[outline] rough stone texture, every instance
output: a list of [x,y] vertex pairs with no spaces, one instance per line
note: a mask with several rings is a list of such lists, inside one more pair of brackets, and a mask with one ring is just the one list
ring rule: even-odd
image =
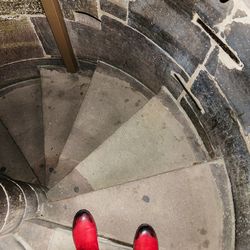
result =
[[[102,40],[101,31],[93,27],[79,23],[67,21],[66,23],[69,33],[73,48],[75,52],[78,57],[85,60],[87,59],[91,61],[96,61],[99,56],[99,51],[101,48]],[[59,51],[56,44],[52,33],[48,23],[45,17],[32,17],[31,20],[40,39],[46,53],[55,57],[59,57]]]
[[[172,78],[168,78],[172,71],[173,71],[179,74],[187,81],[187,76],[169,57],[166,53],[152,43],[141,34],[137,32],[133,29],[119,22],[105,16],[102,16],[102,31],[90,26],[79,23],[71,22],[67,22],[67,26],[74,50],[78,58],[85,60],[95,61],[99,59],[123,70],[142,82],[154,92],[158,92],[161,85],[165,85],[172,92],[177,96],[184,89],[178,83],[174,83]],[[34,24],[46,52],[47,53],[53,56],[58,56],[58,52],[48,25],[46,19],[41,17],[36,17],[32,19]]]
[[19,19],[0,19],[0,59],[1,57],[0,65],[1,65],[15,61],[18,61],[23,59],[36,58],[43,57],[43,51],[41,47],[33,29],[27,18],[22,17]]
[[83,103],[80,109],[70,135],[60,157],[58,165],[56,169],[52,174],[50,180],[50,185],[54,184],[59,180],[60,180],[67,174],[79,163],[83,160],[106,139],[145,104],[150,97],[152,97],[152,93],[141,84],[125,74],[125,73],[106,64],[99,63],[92,80],[90,87]]
[[105,35],[103,43],[103,51],[100,52],[100,56],[102,60],[116,66],[116,67],[120,68],[142,82],[152,90],[157,93],[162,85],[169,87],[168,81],[171,71],[174,71],[180,74],[185,79],[187,78],[181,69],[175,64],[171,60],[167,54],[159,48],[153,44],[141,34],[117,21],[111,19],[103,15],[102,20],[102,28]]
[[34,28],[40,40],[41,42],[42,40],[43,47],[47,55],[60,56],[60,52],[59,51],[50,27],[46,17],[42,17],[38,16],[40,17],[31,17],[31,19],[30,19],[34,26]]
[[42,91],[43,109],[44,140],[45,146],[46,174],[48,177],[54,170],[56,166],[62,150],[68,137],[82,102],[88,89],[93,74],[93,70],[89,70],[81,71],[76,74],[68,74],[64,68],[46,67],[41,68]]
[[38,176],[41,182],[43,182],[45,177],[43,132],[41,91],[40,80],[32,80],[18,84],[13,88],[1,89],[0,108],[0,117],[12,136],[37,176]]
[[36,178],[31,169],[27,161],[6,128],[2,122],[0,120],[0,174],[4,174],[14,179],[26,182],[32,183],[36,181]]
[[87,25],[84,25],[80,23],[70,22],[68,22],[67,25],[69,33],[73,48],[78,58],[91,60],[95,61],[100,58],[100,51],[105,50],[105,45],[103,42],[103,33],[102,31]]
[[220,51],[218,46],[217,45],[210,55],[205,65],[207,71],[212,75],[214,75],[216,72],[218,65],[219,57],[219,53]]
[[193,85],[192,91],[199,100],[205,111],[205,115],[197,114],[199,118],[208,134],[214,147],[218,151],[224,156],[227,169],[230,179],[232,187],[236,217],[236,249],[247,249],[249,245],[250,235],[249,237],[250,219],[250,205],[249,178],[250,155],[246,143],[241,134],[239,126],[237,121],[237,117],[220,92],[215,81],[210,78],[206,72],[201,71]]
[[[197,12],[202,19],[209,25],[213,27],[217,24],[222,22],[231,12],[234,5],[234,1],[228,1],[224,3],[223,3],[219,0],[195,0],[194,10],[193,11]],[[179,2],[182,0],[178,0]]]
[[[127,5],[125,6],[121,6],[121,4],[119,4],[119,1],[105,0],[100,0],[100,4],[101,10],[102,10],[106,12],[123,20],[126,20],[127,18]],[[128,0],[126,1],[120,1],[121,3],[126,2],[128,2]]]
[[226,96],[235,111],[235,115],[239,120],[243,126],[246,134],[250,133],[250,114],[249,110],[250,104],[250,100],[249,96],[250,92],[250,69],[243,69],[243,71],[233,70],[229,70],[224,66],[222,64],[218,64],[215,75],[216,80],[223,92]]
[[[201,33],[199,28],[192,23],[191,24],[190,18],[182,14],[178,8],[174,7],[172,1],[154,0],[149,3],[144,1],[135,1],[130,4],[129,21],[130,25],[140,31],[155,42],[168,53],[190,74],[194,72],[199,63],[202,63],[205,58],[206,54],[210,47],[210,42],[205,33]],[[156,10],[158,11],[151,11]]]
[[17,62],[10,64],[2,66],[0,66],[0,87],[1,89],[16,83],[32,79],[39,78],[40,76],[40,72],[38,67],[42,65],[53,65],[62,66],[63,64],[62,60],[60,59],[32,59],[25,61]]
[[244,67],[242,71],[234,70],[229,70],[224,66],[220,63],[216,65],[216,60],[214,63],[217,67],[215,72],[212,72],[219,84],[221,88],[227,97],[236,112],[236,114],[244,127],[246,133],[250,133],[250,114],[249,110],[250,104],[250,97],[249,99],[250,91],[250,29],[250,24],[246,24],[238,23],[233,22],[230,26],[226,28],[225,35],[227,43],[235,50],[243,63]]
[[[139,181],[128,183],[124,185],[106,189],[62,201],[49,203],[44,209],[43,215],[45,219],[48,219],[64,225],[71,226],[73,215],[83,206],[92,212],[95,218],[98,228],[100,234],[115,239],[132,244],[135,230],[142,222],[151,224],[157,231],[160,244],[164,249],[212,249],[234,250],[234,225],[233,206],[231,194],[230,185],[224,165],[221,161],[212,163],[196,166],[153,177]],[[228,236],[226,246],[224,241],[225,231],[225,226],[230,234],[225,234]],[[213,171],[223,173],[218,180]],[[149,202],[145,202],[143,196],[149,196]],[[226,214],[228,215],[226,224],[224,219]],[[221,184],[224,188],[221,191]]]
[[229,1],[223,4],[218,0],[184,0],[186,1],[180,0],[170,0],[166,1],[162,0],[150,0],[150,2],[141,0],[137,1],[131,1],[130,6],[132,6],[135,4],[132,2],[138,2],[137,4],[146,9],[151,5],[152,5],[156,8],[152,8],[148,11],[156,13],[157,14],[160,7],[163,4],[168,6],[168,9],[172,9],[174,11],[178,11],[181,15],[186,17],[192,19],[194,13],[198,13],[201,18],[207,23],[212,26],[221,22],[222,22],[231,11],[234,5],[233,1]]
[[[39,67],[42,66],[46,65],[46,66],[50,65],[55,67],[59,66],[62,67],[64,66],[63,61],[59,58],[53,58],[47,59],[43,58],[41,59],[33,59],[21,62],[17,62],[10,64],[2,66],[0,66],[0,87],[1,89],[12,85],[14,88],[14,84],[17,83],[32,79],[40,78],[40,72]],[[94,70],[95,68],[95,63],[80,60],[78,61],[80,69],[89,70]]]
[[[189,126],[191,126],[166,93],[162,92],[160,96],[152,99],[126,123],[125,123],[110,137],[90,155],[83,161],[64,179],[55,186],[53,192],[55,194],[55,190],[59,190],[55,198],[61,198],[65,195],[60,188],[67,189],[67,196],[70,191],[70,188],[75,177],[80,174],[78,178],[82,178],[81,182],[74,182],[78,188],[78,193],[71,189],[72,196],[82,193],[89,192],[90,188],[84,189],[88,185],[94,190],[105,188],[132,181],[149,177],[158,174],[193,165],[206,160],[202,145],[199,144],[199,140]],[[79,143],[74,146],[70,145],[70,150],[74,152]],[[80,138],[79,134],[76,138]]]
[[0,15],[9,15],[11,16],[25,14],[39,14],[43,13],[43,10],[42,5],[40,0],[0,0]]
[[[234,209],[232,209],[233,205],[233,202],[231,190],[231,185],[226,168],[226,167],[222,168],[218,168],[215,164],[211,169],[212,172],[217,186],[220,194],[220,197],[222,201],[224,209],[223,226],[223,233],[222,240],[223,248],[224,250],[233,248],[234,250],[235,248],[235,226]],[[228,192],[230,192],[230,198],[225,198],[228,197]],[[227,180],[228,181],[223,181],[223,180]]]
[[[187,77],[181,69],[177,65],[173,63],[165,52],[158,48],[142,35],[129,27],[124,25],[121,23],[105,16],[102,16],[102,32],[84,25],[77,23],[70,23],[68,26],[70,35],[75,51],[79,58],[87,58],[93,60],[100,59],[123,70],[142,82],[152,90],[155,92],[159,91],[161,85],[167,86],[171,92],[182,92],[182,87],[178,84],[173,84],[173,80],[168,78],[172,70],[181,75],[185,80]],[[83,43],[86,46],[82,46]]]
[[42,5],[41,0],[26,0],[26,4],[25,8],[27,16],[28,15],[41,14],[45,13],[44,12]]
[[[175,99],[179,99],[178,98],[184,90],[183,86],[180,83],[176,78],[177,77],[172,76],[168,78],[168,81],[167,86],[166,86],[171,93]],[[176,73],[175,71],[174,73]]]
[[82,24],[96,29],[97,30],[101,30],[101,23],[100,19],[98,19],[85,13],[81,13],[78,12],[74,13],[75,18],[75,22],[81,23]]
[[211,158],[215,158],[216,154],[216,153],[214,150],[209,137],[203,126],[199,120],[199,119],[193,110],[188,101],[184,98],[183,97],[180,103],[183,108],[187,114],[190,118],[204,144],[208,153]]
[[61,4],[62,9],[64,13],[65,18],[70,19],[74,19],[74,15],[73,12],[75,11],[87,13],[98,18],[97,3],[97,1],[95,0],[59,0]]

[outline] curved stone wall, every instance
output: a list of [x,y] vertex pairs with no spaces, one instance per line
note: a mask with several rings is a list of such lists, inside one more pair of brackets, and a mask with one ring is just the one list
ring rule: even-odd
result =
[[[249,94],[250,90],[249,82],[250,74],[250,23],[249,4],[247,0],[231,0],[227,1],[213,0],[189,0],[183,1],[165,0],[142,0],[130,1],[126,0],[74,1],[61,0],[61,5],[63,9],[72,43],[78,59],[90,61],[92,65],[101,60],[121,69],[135,78],[157,93],[162,85],[166,86],[175,98],[182,106],[195,126],[211,158],[223,156],[225,160],[233,191],[236,217],[236,249],[246,249],[250,244],[250,161],[249,150],[250,114],[249,110],[250,102]],[[1,32],[5,35],[0,37],[0,50],[1,62],[0,70],[1,88],[17,82],[39,77],[37,66],[47,64],[62,64],[57,48],[45,17],[40,15],[41,11],[33,12],[32,16],[16,11],[20,16],[5,17],[10,13],[1,13],[5,15],[0,20]]]

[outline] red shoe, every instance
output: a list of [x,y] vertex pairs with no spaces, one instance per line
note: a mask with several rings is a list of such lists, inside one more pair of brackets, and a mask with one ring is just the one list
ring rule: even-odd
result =
[[97,230],[95,222],[93,218],[93,217],[89,211],[83,209],[77,212],[74,218],[73,225],[73,237],[76,248],[76,250],[99,250],[98,242],[97,237]]
[[156,234],[154,230],[151,226],[146,224],[142,224],[137,230],[134,241],[134,245],[133,249],[136,250],[158,250],[158,240]]

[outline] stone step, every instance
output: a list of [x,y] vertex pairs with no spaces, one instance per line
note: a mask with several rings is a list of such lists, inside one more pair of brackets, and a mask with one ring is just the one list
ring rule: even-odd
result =
[[[64,250],[75,250],[75,248],[72,237],[72,232],[69,230],[56,229],[52,238],[49,245],[49,250],[59,250],[57,249]],[[99,246],[100,250],[131,250],[132,248],[121,245],[120,245],[109,240],[98,237]]]
[[52,176],[51,174],[49,185],[52,186],[65,176],[79,163],[83,160],[106,139],[145,104],[152,95],[152,93],[132,78],[128,76],[123,72],[108,65],[103,63],[99,63],[94,74],[90,87],[83,103],[82,104],[70,135],[60,157],[58,165]]
[[40,225],[35,224],[31,222],[24,222],[18,229],[16,233],[15,232],[15,237],[20,239],[25,242],[30,246],[32,250],[39,250],[43,249],[44,250],[48,249],[50,242],[51,238],[52,238],[54,233],[54,229],[52,228],[44,227]]
[[0,118],[29,163],[41,182],[44,183],[45,179],[44,156],[43,122],[42,117],[42,103],[41,84],[40,79],[35,79],[12,85],[0,91]]
[[47,180],[52,173],[58,162],[59,157],[69,135],[78,112],[89,86],[94,70],[95,69],[86,66],[86,70],[82,70],[75,74],[68,73],[65,68],[57,67],[48,67],[43,66],[40,70],[42,86],[43,110],[44,138],[44,142]]
[[34,250],[29,247],[30,246],[25,245],[27,246],[24,246],[21,241],[20,243],[13,235],[10,235],[2,237],[0,239],[0,250]]
[[[59,250],[57,249],[64,250],[76,250],[73,242],[72,233],[70,229],[55,228],[51,227],[52,228],[42,226],[31,222],[26,222],[20,227],[18,231],[15,235],[18,239],[25,241],[33,250]],[[119,244],[103,238],[99,237],[98,239],[100,250],[131,250],[132,248],[125,246]],[[30,233],[32,230],[32,234]]]
[[225,166],[222,160],[215,161],[177,170],[164,174],[138,181],[132,182],[126,184],[81,195],[69,199],[52,202],[45,204],[42,210],[42,218],[49,221],[53,221],[62,225],[70,227],[72,223],[72,219],[77,211],[83,208],[87,209],[91,211],[96,221],[99,234],[109,238],[115,239],[123,242],[132,243],[135,231],[141,223],[149,223],[154,227],[158,235],[160,246],[164,249],[186,250],[196,249],[225,250],[234,250],[234,211],[230,184]]
[[[101,189],[136,180],[141,179],[192,165],[197,163],[202,162],[206,159],[202,144],[189,122],[170,97],[164,88],[159,95],[153,98],[139,111],[89,156],[83,161],[67,176],[54,187],[48,193],[50,199],[60,199],[73,196],[79,194]],[[71,148],[74,150],[77,145]]]
[[0,119],[0,173],[8,176],[13,179],[31,183],[33,183],[37,181],[36,177],[32,171],[32,170],[27,161],[13,139],[4,125]]

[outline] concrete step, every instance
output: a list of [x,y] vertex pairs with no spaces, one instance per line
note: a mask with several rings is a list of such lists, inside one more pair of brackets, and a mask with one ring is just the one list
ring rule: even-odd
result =
[[0,118],[29,163],[40,180],[43,183],[45,179],[44,156],[43,122],[42,117],[42,103],[41,84],[40,79],[35,79],[16,84],[1,90],[0,95]]
[[45,227],[29,222],[25,222],[17,229],[19,230],[15,233],[15,237],[24,241],[30,246],[32,250],[39,250],[43,249],[44,250],[48,249],[52,236],[53,238],[54,233],[54,229],[52,228]]
[[31,183],[33,183],[37,181],[36,177],[33,173],[32,170],[27,161],[13,139],[4,125],[0,119],[0,173],[3,174],[7,175],[13,179]]
[[123,242],[132,243],[136,228],[142,223],[149,223],[154,227],[158,235],[160,245],[163,249],[188,250],[198,249],[223,250],[234,250],[234,211],[230,184],[225,166],[222,160],[217,161],[194,166],[178,170],[141,180],[77,196],[69,199],[52,202],[45,204],[42,210],[43,215],[41,218],[49,221],[53,221],[62,225],[70,227],[72,223],[72,219],[78,210],[85,208],[91,211],[96,221],[99,234],[109,238],[115,239]]
[[108,65],[103,63],[99,63],[94,74],[91,84],[85,99],[82,104],[70,135],[60,157],[58,165],[53,175],[51,175],[49,183],[51,187],[65,176],[79,163],[83,160],[106,139],[145,104],[152,95],[152,93],[132,78],[128,76],[123,72]]
[[[167,92],[163,89],[159,95],[153,98],[127,122],[90,155],[83,161],[67,176],[54,187],[48,193],[50,199],[60,199],[73,196],[79,194],[101,189],[163,173],[195,164],[198,162],[202,162],[206,159],[202,144],[189,122],[170,97]],[[71,150],[75,149],[73,146]]]
[[69,135],[78,112],[89,86],[93,73],[93,69],[88,69],[80,71],[76,74],[67,73],[66,68],[54,67],[42,67],[40,70],[42,85],[43,111],[44,137],[44,142],[46,166],[46,170],[47,180],[52,173],[58,162],[59,157]]
[[25,246],[20,242],[12,235],[8,235],[8,236],[1,237],[0,240],[0,250],[33,250],[30,248]]
[[[52,238],[49,245],[49,250],[59,250],[57,249],[64,250],[75,250],[75,248],[72,237],[72,232],[69,230],[56,229]],[[127,247],[116,243],[109,240],[98,237],[99,246],[100,250],[129,250],[133,249],[131,247]]]
[[[14,236],[24,241],[34,250],[76,250],[73,242],[72,233],[70,229],[55,228],[51,227],[52,228],[42,226],[31,222],[26,222],[20,227],[18,231]],[[119,244],[103,238],[99,237],[98,239],[100,250],[131,250],[132,248],[125,246]],[[32,230],[32,234],[30,233]]]

